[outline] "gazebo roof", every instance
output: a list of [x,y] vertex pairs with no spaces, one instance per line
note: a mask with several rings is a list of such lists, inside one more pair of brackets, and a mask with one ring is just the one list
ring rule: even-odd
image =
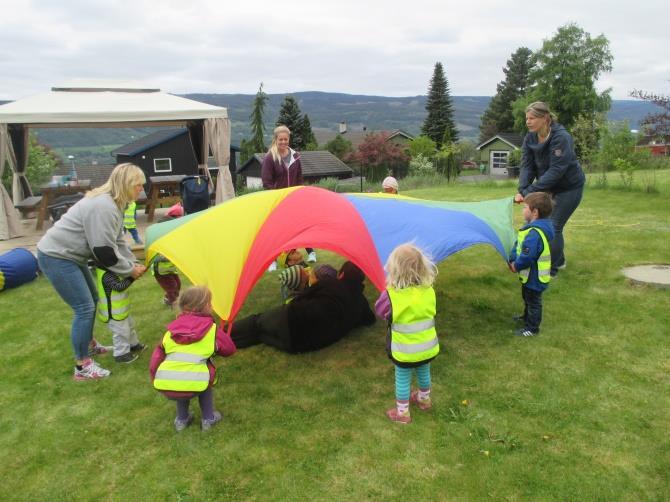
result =
[[22,99],[0,106],[0,123],[9,123],[23,124],[34,127],[38,125],[45,126],[60,124],[102,124],[136,122],[185,121],[212,118],[227,118],[227,109],[165,93],[155,88],[146,88],[133,83],[96,81],[76,81],[52,88],[51,91]]

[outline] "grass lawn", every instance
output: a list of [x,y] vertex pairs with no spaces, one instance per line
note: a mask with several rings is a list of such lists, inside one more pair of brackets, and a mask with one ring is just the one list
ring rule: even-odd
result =
[[[670,494],[670,375],[670,291],[629,284],[620,273],[621,266],[653,262],[670,263],[670,170],[657,174],[659,194],[587,188],[582,204],[566,228],[567,267],[544,294],[545,313],[541,335],[530,340],[513,337],[511,318],[522,306],[517,278],[491,248],[475,247],[451,257],[439,266],[437,326],[443,352],[432,364],[434,410],[428,413],[412,409],[413,423],[407,426],[388,422],[383,412],[394,404],[393,367],[384,354],[384,327],[381,321],[318,353],[290,356],[259,345],[222,361],[220,383],[215,389],[216,404],[225,419],[208,434],[195,426],[177,435],[173,429],[174,405],[152,389],[148,376],[149,350],[131,365],[115,365],[110,355],[98,360],[114,374],[100,382],[73,382],[69,337],[70,312],[44,278],[0,294],[2,411],[0,418],[0,499],[77,499],[170,500],[233,499],[290,500],[384,499],[445,500],[511,499],[568,500],[663,500]],[[162,291],[149,274],[131,288],[132,310],[143,342],[156,345],[174,314],[161,304]],[[469,201],[513,196],[513,182],[443,185],[403,193],[422,198]],[[266,274],[247,300],[242,315],[270,307],[280,301],[276,275]],[[95,335],[108,344],[111,338],[105,326],[97,324]],[[338,257],[319,250],[320,261],[339,261]],[[368,285],[370,302],[377,293]]]

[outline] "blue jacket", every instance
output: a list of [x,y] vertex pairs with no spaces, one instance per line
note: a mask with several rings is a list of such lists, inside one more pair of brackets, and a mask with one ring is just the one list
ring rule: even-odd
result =
[[[544,249],[544,246],[540,234],[535,231],[530,231],[526,236],[522,245],[522,253],[517,257],[517,242],[515,242],[510,255],[509,261],[513,262],[517,271],[530,268],[530,272],[528,280],[524,286],[535,291],[543,291],[547,288],[548,284],[539,282],[537,261]],[[552,221],[547,218],[535,220],[523,226],[520,230],[525,230],[532,227],[542,229],[549,243],[554,237],[554,229]]]
[[548,141],[539,144],[537,133],[527,133],[522,146],[522,163],[519,178],[518,191],[524,196],[532,192],[542,191],[553,193],[566,192],[583,186],[585,182],[585,176],[576,156],[573,139],[563,126],[557,123],[553,123]]

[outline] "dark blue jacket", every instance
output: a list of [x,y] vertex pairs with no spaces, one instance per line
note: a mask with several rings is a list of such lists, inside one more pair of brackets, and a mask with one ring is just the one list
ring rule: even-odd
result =
[[522,162],[519,179],[518,191],[524,196],[532,192],[540,192],[559,193],[569,191],[583,186],[585,182],[585,176],[575,154],[573,139],[563,126],[557,123],[552,123],[549,139],[543,143],[539,143],[537,133],[528,133],[524,140],[522,148]]
[[[521,254],[517,256],[517,242],[515,242],[510,255],[509,261],[514,262],[515,268],[518,271],[530,268],[529,278],[525,285],[528,288],[540,292],[546,289],[548,284],[539,282],[537,260],[545,248],[540,235],[537,231],[530,231],[526,236],[522,244]],[[554,229],[552,221],[548,218],[535,220],[523,226],[520,230],[525,230],[533,227],[538,228],[543,231],[549,244],[554,237]]]

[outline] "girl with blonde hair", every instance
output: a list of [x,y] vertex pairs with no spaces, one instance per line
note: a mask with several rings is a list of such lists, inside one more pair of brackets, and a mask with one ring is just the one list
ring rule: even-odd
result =
[[[385,267],[387,274],[387,289],[382,292],[375,305],[377,316],[388,321],[387,344],[387,353],[395,366],[395,381],[396,407],[387,410],[386,414],[391,421],[406,424],[411,422],[409,407],[411,401],[420,409],[426,411],[432,408],[430,362],[439,354],[439,344],[435,327],[436,303],[435,291],[432,286],[437,274],[437,268],[428,256],[411,242],[400,245],[393,250],[388,258]],[[417,374],[418,390],[410,391],[413,372]]]
[[[287,188],[293,186],[303,185],[303,177],[299,153],[289,147],[289,142],[291,133],[288,127],[284,125],[279,125],[274,129],[272,143],[262,162],[261,171],[262,184],[265,189],[276,189]],[[316,262],[316,256],[313,248],[306,248],[308,255],[307,262]],[[271,269],[276,269],[276,264]]]
[[37,244],[37,258],[41,269],[59,295],[73,309],[74,317],[71,328],[71,339],[75,357],[74,380],[100,379],[109,376],[110,372],[97,364],[90,356],[107,352],[108,348],[97,344],[92,337],[98,295],[96,285],[87,266],[89,260],[93,259],[102,267],[122,277],[139,278],[145,271],[145,266],[135,263],[135,258],[123,236],[123,215],[126,205],[131,201],[135,201],[141,192],[145,177],[141,169],[133,164],[128,163],[117,165],[104,185],[87,193],[87,195],[68,210],[46,233]]
[[168,398],[176,402],[176,417],[174,421],[175,430],[179,432],[188,427],[193,421],[193,415],[189,412],[190,400],[197,396],[201,411],[201,427],[203,431],[209,430],[222,419],[222,414],[214,408],[213,387],[217,381],[216,369],[211,359],[215,354],[225,357],[232,355],[236,350],[235,344],[221,326],[217,326],[212,316],[212,292],[205,286],[193,286],[182,292],[179,298],[180,315],[169,324],[160,344],[154,350],[150,364],[150,373],[154,388],[160,391]]

